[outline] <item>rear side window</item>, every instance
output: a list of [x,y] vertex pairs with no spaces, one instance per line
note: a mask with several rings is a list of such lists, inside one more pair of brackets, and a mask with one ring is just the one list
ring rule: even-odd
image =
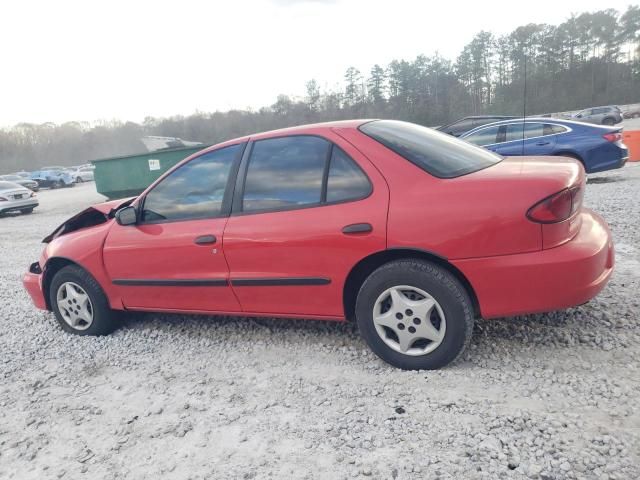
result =
[[544,124],[543,127],[543,133],[546,137],[546,135],[550,135],[567,132],[567,128],[559,125],[551,124]]
[[427,172],[439,178],[452,178],[471,173],[491,166],[501,161],[502,157],[494,153],[458,139],[425,127],[405,122],[387,120],[371,121],[361,126],[360,130],[364,133]]
[[331,144],[327,141],[318,137],[308,136],[294,136],[255,141],[249,161],[245,183],[242,210],[246,212],[291,208],[320,203],[322,198],[322,187],[326,162]]
[[145,197],[142,214],[142,221],[147,223],[152,222],[157,222],[213,218],[221,214],[224,195],[228,180],[230,169],[242,145],[234,145],[207,153],[188,162],[172,172],[153,188]]
[[368,196],[372,188],[370,183],[367,177],[355,162],[350,158],[339,148],[333,145],[333,148],[328,175],[326,201],[329,202],[338,202],[363,198]]

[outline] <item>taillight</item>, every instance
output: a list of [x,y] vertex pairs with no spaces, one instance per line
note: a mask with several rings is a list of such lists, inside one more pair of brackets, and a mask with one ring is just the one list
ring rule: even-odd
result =
[[538,223],[556,223],[561,222],[571,217],[581,206],[583,193],[581,186],[574,186],[554,194],[540,201],[530,208],[527,213],[527,218]]
[[603,135],[604,139],[610,142],[614,142],[621,141],[622,139],[622,134],[618,132],[614,132],[616,133],[608,133]]

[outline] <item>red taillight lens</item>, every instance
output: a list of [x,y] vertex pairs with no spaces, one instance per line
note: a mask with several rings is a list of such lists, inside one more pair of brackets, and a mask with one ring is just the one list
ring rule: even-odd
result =
[[603,135],[603,138],[610,142],[622,141],[622,134],[618,132],[615,133],[608,133]]
[[565,189],[542,200],[531,207],[527,213],[527,218],[538,223],[557,223],[566,220],[578,210],[582,203],[582,188],[579,186],[575,186],[568,189]]

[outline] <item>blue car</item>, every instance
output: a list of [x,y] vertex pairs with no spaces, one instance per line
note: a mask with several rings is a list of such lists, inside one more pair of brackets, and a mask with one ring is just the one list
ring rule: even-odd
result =
[[55,188],[70,187],[74,186],[74,179],[68,171],[60,169],[50,169],[46,167],[45,168],[31,173],[31,179],[37,181],[39,188]]
[[582,163],[587,173],[594,173],[623,167],[628,159],[628,150],[622,141],[622,128],[602,126],[549,118],[527,118],[501,121],[482,126],[469,131],[460,137],[469,142],[486,148],[504,156],[535,155],[572,157]]

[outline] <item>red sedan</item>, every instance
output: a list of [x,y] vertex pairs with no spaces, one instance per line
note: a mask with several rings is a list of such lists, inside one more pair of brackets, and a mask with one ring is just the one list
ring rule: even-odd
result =
[[335,122],[280,130],[236,139],[211,147],[184,160],[135,199],[98,204],[71,218],[45,239],[47,247],[23,279],[36,307],[53,311],[64,331],[84,335],[103,335],[117,327],[117,310],[158,311],[253,316],[314,318],[339,321],[356,320],[363,337],[374,352],[387,362],[403,369],[434,369],[456,360],[470,340],[474,319],[556,310],[582,304],[600,292],[613,272],[614,256],[611,234],[602,218],[581,206],[586,177],[582,165],[571,159],[552,157],[503,157],[447,135],[417,125],[396,121],[377,120]]

